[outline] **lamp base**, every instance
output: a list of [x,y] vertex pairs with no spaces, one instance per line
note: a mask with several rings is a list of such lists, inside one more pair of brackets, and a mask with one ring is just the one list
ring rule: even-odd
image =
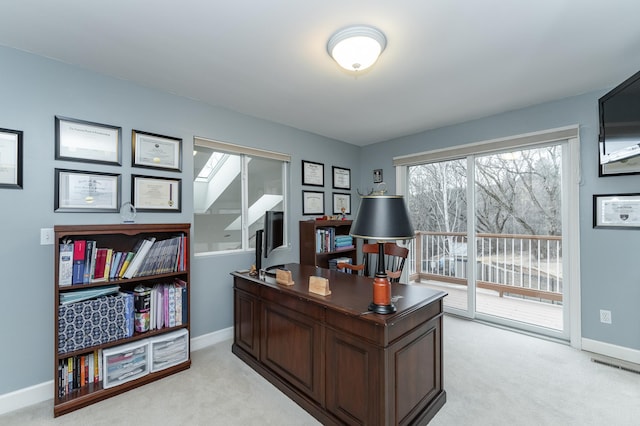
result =
[[390,314],[396,312],[396,307],[392,304],[386,305],[382,305],[376,304],[372,302],[368,307],[368,310],[374,313],[381,314]]

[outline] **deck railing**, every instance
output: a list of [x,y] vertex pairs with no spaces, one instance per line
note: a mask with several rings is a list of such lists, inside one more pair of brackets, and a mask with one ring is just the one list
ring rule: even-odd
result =
[[[524,297],[555,302],[562,302],[562,236],[548,236],[493,234],[476,234],[476,287],[497,291],[501,297],[505,294],[516,294]],[[468,276],[467,234],[455,232],[435,232],[417,231],[415,240],[410,243],[410,255],[407,263],[411,281],[422,280],[433,280],[466,285]]]

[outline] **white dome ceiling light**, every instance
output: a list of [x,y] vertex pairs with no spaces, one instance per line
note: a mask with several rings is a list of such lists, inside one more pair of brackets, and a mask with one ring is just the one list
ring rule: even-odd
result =
[[343,68],[349,71],[362,71],[368,68],[374,64],[386,46],[386,38],[383,33],[375,28],[367,26],[353,26],[341,30],[334,34],[329,40],[327,46],[327,50],[330,56]]

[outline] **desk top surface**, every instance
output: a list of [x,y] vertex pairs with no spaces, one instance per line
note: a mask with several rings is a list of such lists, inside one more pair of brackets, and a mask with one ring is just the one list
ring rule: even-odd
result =
[[[383,315],[371,313],[368,308],[373,296],[373,278],[357,276],[332,270],[305,265],[295,264],[288,264],[284,267],[290,271],[295,284],[290,286],[281,285],[261,280],[257,277],[252,277],[247,273],[233,272],[232,275],[262,285],[269,287],[290,295],[351,315],[370,317],[374,321],[387,322],[406,315],[424,306],[439,300],[448,294],[419,285],[413,285],[398,283],[391,283],[392,302],[398,310],[392,314]],[[309,276],[316,276],[328,279],[331,292],[329,296],[322,296],[309,292]]]

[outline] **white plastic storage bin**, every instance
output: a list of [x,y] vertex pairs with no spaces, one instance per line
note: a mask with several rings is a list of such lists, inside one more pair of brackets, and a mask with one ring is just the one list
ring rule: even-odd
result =
[[188,360],[189,356],[189,337],[187,329],[182,329],[155,337],[149,339],[151,351],[151,361],[150,366],[151,372],[155,372],[183,362]]
[[149,339],[143,340],[103,350],[103,388],[108,388],[116,386],[149,374]]

